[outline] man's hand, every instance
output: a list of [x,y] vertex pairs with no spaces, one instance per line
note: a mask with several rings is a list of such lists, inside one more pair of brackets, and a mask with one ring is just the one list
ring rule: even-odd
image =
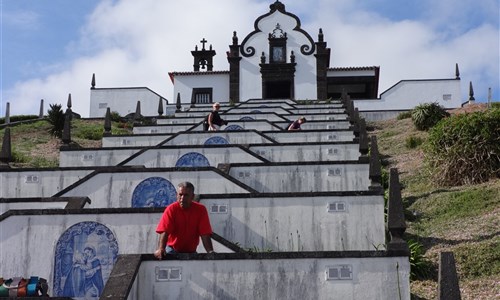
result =
[[165,251],[165,249],[162,249],[161,248],[157,249],[154,253],[154,255],[157,259],[161,260],[163,257],[163,255]]

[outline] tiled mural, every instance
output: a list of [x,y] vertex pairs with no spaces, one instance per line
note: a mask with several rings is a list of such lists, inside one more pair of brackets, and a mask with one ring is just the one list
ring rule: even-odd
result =
[[209,138],[205,141],[204,145],[221,144],[229,144],[229,143],[225,138],[218,136],[214,136]]
[[226,127],[225,130],[244,130],[244,128],[238,125],[230,125]]
[[133,193],[132,198],[132,207],[165,207],[172,203],[176,200],[176,189],[172,183],[165,178],[157,177],[150,177],[138,184]]
[[199,153],[195,152],[190,152],[181,156],[177,161],[175,166],[178,167],[201,167],[210,166],[210,164],[207,158],[203,155]]
[[53,295],[57,296],[72,297],[76,299],[98,299],[110,274],[119,252],[118,245],[114,235],[105,225],[95,222],[80,222],[70,227],[62,234],[57,243],[55,253],[54,288]]

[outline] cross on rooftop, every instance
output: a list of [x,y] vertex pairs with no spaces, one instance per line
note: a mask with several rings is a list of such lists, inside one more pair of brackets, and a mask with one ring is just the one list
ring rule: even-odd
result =
[[207,43],[207,41],[204,37],[200,42],[202,43],[202,50],[206,49],[205,48],[205,43]]

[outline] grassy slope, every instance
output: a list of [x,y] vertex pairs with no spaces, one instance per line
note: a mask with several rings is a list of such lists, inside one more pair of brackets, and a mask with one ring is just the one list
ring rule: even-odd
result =
[[[405,147],[405,141],[409,136],[425,139],[427,133],[415,131],[410,119],[382,121],[372,124],[377,129],[369,134],[377,134],[379,149],[388,168],[396,167],[400,174],[400,179],[404,187],[402,194],[410,212],[417,216],[414,221],[408,221],[407,237],[419,240],[425,246],[426,256],[436,267],[439,251],[453,251],[456,259],[463,299],[494,299],[500,295],[500,239],[499,235],[500,221],[500,179],[482,185],[448,188],[433,186],[423,167],[423,154],[419,148],[409,149]],[[24,162],[16,165],[20,167],[41,166],[57,166],[60,141],[48,135],[48,124],[44,121],[33,124],[13,127],[11,132],[14,151],[17,155],[24,157]],[[415,299],[435,299],[437,295],[437,278],[412,282],[412,293]],[[100,147],[100,141],[93,141],[78,137],[78,131],[85,127],[91,127],[91,131],[102,129],[102,121],[80,121],[72,123],[75,130],[72,134],[74,140],[84,147]],[[0,130],[0,138],[3,138],[4,130]]]
[[423,154],[421,148],[409,149],[405,146],[405,141],[411,136],[425,140],[427,133],[415,131],[410,119],[392,120],[374,123],[375,129],[371,134],[377,135],[379,149],[387,168],[397,168],[400,173],[400,178],[403,188],[402,195],[410,214],[414,216],[407,224],[407,237],[418,241],[424,245],[425,256],[434,263],[433,279],[413,281],[411,285],[413,299],[437,299],[437,268],[439,252],[452,251],[455,256],[459,276],[462,299],[494,299],[500,295],[500,178],[480,185],[446,188],[434,186],[423,164]]

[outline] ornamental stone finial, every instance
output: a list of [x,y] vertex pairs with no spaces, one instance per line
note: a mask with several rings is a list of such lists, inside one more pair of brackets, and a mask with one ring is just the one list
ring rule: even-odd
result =
[[469,103],[474,103],[475,99],[474,96],[474,92],[472,83],[470,80],[469,91]]

